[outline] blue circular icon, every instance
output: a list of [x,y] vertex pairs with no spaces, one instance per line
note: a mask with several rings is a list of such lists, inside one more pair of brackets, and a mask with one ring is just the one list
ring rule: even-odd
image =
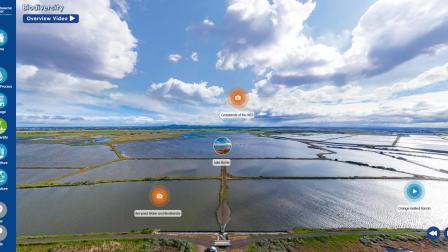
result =
[[405,196],[411,201],[418,201],[422,199],[425,193],[425,190],[423,184],[419,182],[413,181],[411,182],[409,182],[405,187]]
[[6,171],[0,169],[0,186],[1,186],[5,185],[8,179],[8,177]]
[[444,235],[447,240],[448,238],[448,226],[444,231]]
[[440,231],[437,227],[433,226],[429,228],[428,228],[426,232],[428,240],[429,239],[435,241],[440,237]]
[[3,160],[7,155],[7,148],[2,144],[0,144],[0,160]]
[[6,32],[4,30],[0,29],[0,46],[1,46],[5,45],[8,40],[8,36]]
[[5,82],[6,81],[8,76],[7,73],[7,72],[4,68],[0,67],[0,84]]
[[5,95],[2,93],[0,93],[0,109],[3,109],[7,104],[7,99],[6,95]]

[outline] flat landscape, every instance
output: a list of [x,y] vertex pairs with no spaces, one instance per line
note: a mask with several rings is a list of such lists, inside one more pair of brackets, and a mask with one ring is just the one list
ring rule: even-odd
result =
[[[421,230],[433,225],[442,226],[448,222],[448,176],[448,136],[442,132],[417,132],[281,129],[221,129],[120,129],[22,130],[17,132],[17,233],[19,237],[103,233],[119,233],[141,230],[159,230],[163,232],[288,232],[298,227],[321,229],[359,228],[376,229],[412,229]],[[171,199],[164,209],[179,209],[184,212],[182,218],[133,218],[135,209],[156,209],[149,201],[149,191],[156,185],[162,185],[169,189]],[[397,205],[416,205],[405,197],[404,188],[411,181],[419,181],[425,186],[425,196],[418,204],[432,207],[430,212],[398,212]],[[217,155],[213,149],[213,141],[222,135],[232,140],[232,151],[227,155]],[[213,158],[231,158],[232,164],[228,167],[217,167],[212,165]]]

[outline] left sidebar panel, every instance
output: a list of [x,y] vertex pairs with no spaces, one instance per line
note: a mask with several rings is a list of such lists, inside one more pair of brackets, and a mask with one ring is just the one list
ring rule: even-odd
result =
[[16,137],[16,39],[16,0],[0,0],[0,251],[16,251],[16,150],[15,144]]

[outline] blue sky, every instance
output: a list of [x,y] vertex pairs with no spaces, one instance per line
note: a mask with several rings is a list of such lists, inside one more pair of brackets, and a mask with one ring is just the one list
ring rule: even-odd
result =
[[[81,0],[77,1],[64,1],[67,12],[80,14],[80,24],[23,24],[18,13],[17,126],[144,126],[174,124],[209,125],[286,126],[383,126],[446,127],[448,123],[448,9],[443,0],[415,1],[368,1],[350,0],[342,1],[318,0],[314,1],[276,0],[177,1],[107,0],[94,1]],[[244,88],[249,94],[248,105],[242,110],[255,112],[255,118],[250,120],[224,120],[219,118],[219,112],[237,110],[226,103],[226,94],[236,87]],[[52,2],[35,0],[34,3]]]

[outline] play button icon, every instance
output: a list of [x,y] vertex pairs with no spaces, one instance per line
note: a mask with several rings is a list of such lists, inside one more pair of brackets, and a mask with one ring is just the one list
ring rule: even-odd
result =
[[413,182],[409,182],[405,187],[405,195],[408,200],[413,201],[418,201],[422,199],[424,195],[424,186],[420,182],[412,181]]
[[79,23],[79,15],[77,14],[24,14],[23,17],[23,23],[70,23],[68,24],[75,23]]

